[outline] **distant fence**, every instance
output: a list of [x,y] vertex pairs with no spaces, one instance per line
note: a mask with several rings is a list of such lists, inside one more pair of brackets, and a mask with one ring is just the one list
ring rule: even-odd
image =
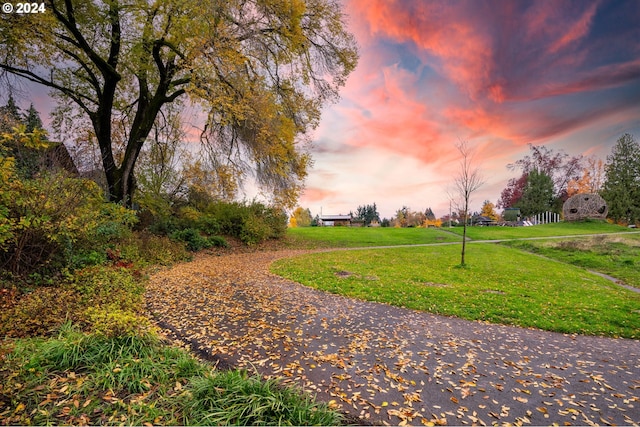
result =
[[536,215],[530,218],[529,217],[529,222],[533,225],[552,223],[556,223],[561,221],[560,214],[552,212],[545,212]]

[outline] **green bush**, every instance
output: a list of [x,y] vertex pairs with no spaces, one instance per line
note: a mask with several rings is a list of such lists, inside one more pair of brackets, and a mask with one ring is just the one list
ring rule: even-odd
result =
[[199,229],[205,233],[211,235],[220,234],[221,228],[219,221],[214,216],[207,214],[203,214],[199,219],[196,225],[198,229]]
[[276,208],[266,206],[257,202],[253,202],[249,204],[240,202],[226,203],[212,203],[205,208],[206,216],[215,219],[219,227],[220,233],[238,238],[245,243],[250,245],[257,244],[272,238],[279,238],[285,235],[287,227],[287,217],[285,212]]
[[268,224],[261,218],[253,215],[251,215],[243,219],[240,235],[240,239],[247,245],[254,245],[262,242],[270,238],[272,234],[272,231]]
[[186,228],[188,229],[179,230],[172,233],[170,237],[174,240],[184,242],[189,250],[194,251],[202,250],[202,249],[210,247],[209,241],[204,237],[200,234],[199,230],[192,228]]
[[107,259],[106,252],[98,252],[94,250],[89,251],[81,251],[70,256],[69,267],[73,269],[79,269],[84,267],[98,265],[106,263]]
[[198,251],[204,249],[218,246],[219,247],[224,247],[228,246],[226,241],[224,238],[217,236],[206,237],[201,234],[199,230],[192,228],[188,228],[186,229],[173,232],[170,237],[174,240],[184,242],[190,251]]
[[109,304],[105,306],[89,307],[85,312],[92,332],[100,336],[111,338],[125,336],[143,336],[150,332],[151,325],[148,319],[131,311],[123,310],[116,304]]
[[118,245],[124,258],[135,262],[140,265],[152,265],[156,264],[163,265],[170,265],[176,262],[189,260],[190,256],[182,242],[173,241],[167,237],[163,236],[158,236],[145,231],[136,233],[129,239],[125,240]]
[[210,236],[208,239],[212,246],[215,247],[229,247],[229,245],[225,239],[223,237],[219,236]]
[[[144,286],[128,269],[103,266],[91,266],[61,276],[58,286],[41,286],[23,294],[17,301],[0,312],[0,335],[12,337],[37,336],[48,336],[66,321],[72,321],[88,329],[95,329],[95,322],[102,322],[106,319],[100,319],[98,313],[111,311],[119,313],[120,317],[137,315],[142,309]],[[120,330],[125,331],[120,318],[113,318],[111,323],[102,326],[103,332]],[[94,311],[88,310],[92,306]]]
[[227,246],[217,237],[212,243],[210,236],[221,234],[237,238],[249,245],[254,245],[269,239],[280,238],[286,234],[287,226],[287,217],[285,211],[256,202],[227,202],[201,201],[196,205],[183,206],[176,209],[174,217],[156,217],[151,220],[145,220],[149,223],[148,231],[155,234],[170,236],[172,240],[185,242],[191,252],[214,246]]

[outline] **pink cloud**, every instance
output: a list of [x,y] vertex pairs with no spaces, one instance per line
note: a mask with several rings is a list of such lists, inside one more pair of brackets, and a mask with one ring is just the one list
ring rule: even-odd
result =
[[592,22],[600,2],[591,2],[582,15],[578,19],[577,21],[571,22],[566,25],[567,31],[557,40],[550,46],[549,51],[552,54],[564,49],[576,41],[581,39],[587,35],[591,27]]
[[300,199],[306,203],[313,203],[327,199],[336,196],[337,192],[317,187],[306,187]]

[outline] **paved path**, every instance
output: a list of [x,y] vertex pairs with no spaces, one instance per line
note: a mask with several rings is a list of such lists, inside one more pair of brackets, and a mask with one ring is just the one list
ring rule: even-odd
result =
[[268,265],[274,260],[297,252],[276,252],[214,256],[200,255],[194,260],[153,276],[148,287],[148,306],[158,322],[205,357],[217,360],[223,366],[245,367],[267,376],[282,376],[352,417],[371,424],[482,425],[500,424],[547,425],[554,423],[569,425],[640,425],[640,341],[567,335],[442,317],[381,304],[359,301],[317,291],[268,273]]

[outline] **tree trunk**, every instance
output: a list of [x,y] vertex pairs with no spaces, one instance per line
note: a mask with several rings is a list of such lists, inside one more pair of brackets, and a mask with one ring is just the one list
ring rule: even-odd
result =
[[465,204],[465,212],[463,218],[463,238],[462,242],[461,259],[461,266],[465,266],[465,258],[466,242],[467,220],[468,215],[467,214],[467,204]]

